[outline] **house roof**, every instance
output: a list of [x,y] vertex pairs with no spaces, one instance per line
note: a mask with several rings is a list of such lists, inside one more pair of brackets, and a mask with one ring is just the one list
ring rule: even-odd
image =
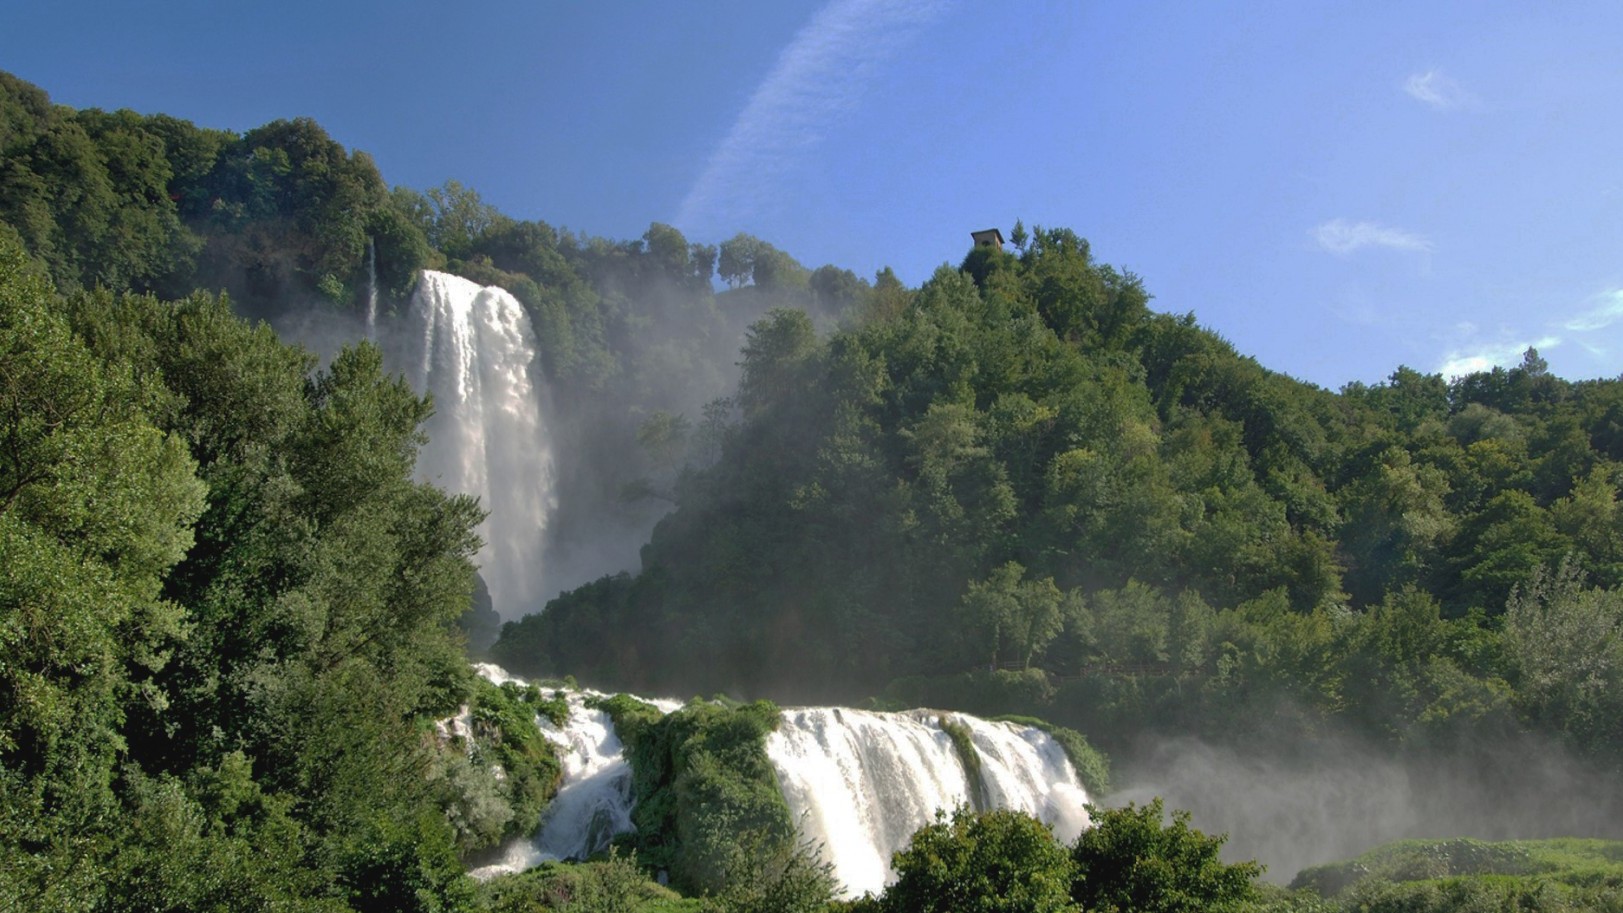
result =
[[1004,240],[999,229],[995,228],[984,229],[986,230],[975,231],[971,233],[972,238],[977,246],[982,245],[994,245],[1001,247],[1005,244]]

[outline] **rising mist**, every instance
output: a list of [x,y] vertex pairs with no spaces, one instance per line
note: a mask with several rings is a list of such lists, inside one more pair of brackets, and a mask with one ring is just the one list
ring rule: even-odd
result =
[[1496,840],[1570,836],[1623,838],[1623,792],[1614,776],[1582,760],[1549,739],[1523,733],[1440,749],[1402,748],[1343,733],[1282,745],[1218,745],[1192,737],[1145,741],[1118,767],[1124,786],[1105,800],[1111,806],[1163,797],[1168,808],[1189,810],[1194,827],[1230,836],[1222,855],[1230,861],[1253,859],[1266,864],[1268,880],[1287,884],[1302,868],[1350,857],[1398,839],[1467,837]]

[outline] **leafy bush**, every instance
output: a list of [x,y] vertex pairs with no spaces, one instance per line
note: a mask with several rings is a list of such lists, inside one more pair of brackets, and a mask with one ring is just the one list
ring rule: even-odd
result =
[[703,913],[708,907],[700,900],[686,899],[649,879],[632,854],[622,855],[612,851],[606,860],[577,864],[547,863],[524,872],[495,878],[480,888],[480,900],[487,913],[537,913],[544,910],[560,913]]
[[1163,804],[1158,798],[1147,805],[1091,811],[1094,824],[1080,835],[1070,854],[1077,867],[1072,897],[1086,910],[1144,913],[1194,913],[1235,909],[1256,898],[1255,882],[1262,870],[1255,862],[1224,864],[1218,856],[1224,837],[1210,837],[1190,827],[1188,812],[1174,812],[1170,824],[1163,824]]
[[[562,772],[554,747],[542,736],[536,722],[540,693],[533,688],[523,689],[511,683],[497,686],[481,678],[475,684],[470,710],[473,735],[471,766],[484,772],[497,765],[502,773],[496,779],[496,785],[510,812],[504,827],[491,839],[466,845],[465,850],[488,845],[504,837],[532,834],[537,828],[543,811],[560,785]],[[474,834],[489,838],[489,826]]]
[[881,896],[879,907],[883,913],[1056,913],[1075,910],[1069,894],[1075,866],[1046,825],[1024,813],[1002,809],[977,814],[960,806],[949,819],[941,818],[915,833],[908,847],[896,854],[892,862],[899,878]]

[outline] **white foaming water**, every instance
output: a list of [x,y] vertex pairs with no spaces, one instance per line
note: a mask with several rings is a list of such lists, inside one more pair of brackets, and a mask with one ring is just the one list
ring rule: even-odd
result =
[[[879,891],[895,877],[889,863],[892,854],[904,848],[915,831],[934,820],[935,813],[971,803],[975,791],[950,736],[941,727],[935,712],[882,713],[834,708],[786,710],[781,728],[767,737],[767,747],[787,803],[804,836],[820,844],[847,896]],[[1086,794],[1061,746],[1040,730],[1008,723],[993,723],[958,714],[944,715],[969,729],[981,763],[980,780],[993,807],[1022,809],[1055,827],[1056,835],[1069,842],[1086,826]]]
[[[880,890],[895,877],[889,866],[890,855],[906,846],[914,831],[934,820],[936,812],[971,803],[975,791],[951,739],[938,722],[942,716],[968,729],[980,760],[980,779],[992,807],[1021,809],[1052,825],[1058,838],[1071,842],[1088,823],[1083,805],[1089,800],[1061,745],[1036,728],[930,711],[883,713],[837,708],[786,709],[778,730],[767,737],[766,747],[788,807],[803,836],[820,845],[847,897]],[[584,858],[605,848],[615,834],[631,831],[631,773],[607,714],[584,706],[591,693],[571,693],[571,719],[561,731],[545,720],[537,721],[546,737],[559,747],[565,781],[533,840],[516,841],[508,845],[502,862],[474,871],[479,878],[523,869],[547,860]],[[518,681],[495,665],[483,664],[475,668],[492,682]],[[649,700],[665,714],[680,708],[679,701]]]
[[429,439],[418,460],[418,477],[459,493],[477,496],[489,515],[478,531],[486,544],[477,557],[497,611],[509,619],[535,610],[547,519],[556,504],[552,489],[552,457],[531,372],[537,350],[529,319],[521,304],[504,290],[443,273],[423,271],[414,298],[413,312],[419,324],[421,347],[414,378],[419,390],[433,393],[435,413],[426,426]]
[[[635,830],[631,817],[633,803],[631,771],[608,713],[586,706],[591,698],[605,696],[594,692],[569,692],[567,698],[571,715],[562,729],[539,717],[536,722],[545,737],[556,747],[562,770],[562,785],[543,816],[540,829],[533,838],[511,841],[503,848],[501,861],[471,871],[472,876],[482,879],[531,868],[547,860],[583,860],[606,849],[614,836]],[[475,669],[482,676],[498,685],[508,681],[524,683],[494,664],[476,664]],[[679,701],[656,700],[650,702],[666,714],[680,707]]]

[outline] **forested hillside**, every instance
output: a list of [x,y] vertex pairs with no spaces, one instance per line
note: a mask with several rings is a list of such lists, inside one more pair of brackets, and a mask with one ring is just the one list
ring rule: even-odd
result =
[[1529,350],[1520,366],[1447,380],[1400,367],[1386,383],[1328,392],[1265,370],[1189,317],[1154,313],[1141,280],[1093,261],[1086,242],[1066,229],[1018,230],[1015,253],[982,247],[885,310],[825,336],[801,313],[780,309],[750,328],[735,409],[714,465],[690,467],[676,488],[678,508],[656,528],[640,574],[604,579],[507,628],[496,654],[520,669],[567,671],[595,681],[653,689],[723,688],[785,696],[851,700],[886,689],[894,699],[998,711],[1037,711],[1107,739],[1149,726],[1184,732],[1243,733],[1284,704],[1313,722],[1340,718],[1384,738],[1478,726],[1548,729],[1610,765],[1623,745],[1622,519],[1616,502],[1623,449],[1623,382],[1560,380]]

